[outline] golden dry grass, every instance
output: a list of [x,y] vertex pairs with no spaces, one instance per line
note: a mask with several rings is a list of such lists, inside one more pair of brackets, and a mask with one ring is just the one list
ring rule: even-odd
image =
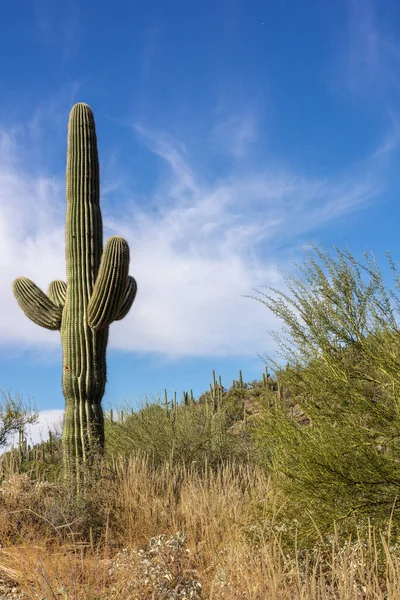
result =
[[[0,574],[16,583],[29,599],[87,600],[117,598],[129,600],[165,600],[185,598],[217,600],[339,600],[377,599],[398,600],[400,596],[400,555],[394,546],[393,535],[381,534],[370,528],[367,534],[345,544],[336,536],[308,552],[289,548],[276,519],[284,499],[279,497],[260,468],[228,464],[217,472],[172,467],[167,464],[162,469],[153,469],[145,458],[117,460],[110,464],[101,485],[93,487],[90,498],[77,505],[61,485],[36,484],[24,476],[18,476],[3,485],[0,497]],[[188,551],[165,541],[176,532],[183,532]],[[149,539],[166,533],[165,540],[148,545]],[[199,582],[202,586],[195,588],[193,581]]]

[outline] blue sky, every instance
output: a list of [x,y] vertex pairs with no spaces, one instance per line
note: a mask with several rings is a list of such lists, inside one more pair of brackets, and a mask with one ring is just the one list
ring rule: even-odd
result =
[[104,237],[121,234],[130,242],[132,275],[137,279],[139,291],[132,310],[123,321],[111,325],[108,352],[108,382],[103,404],[105,408],[128,401],[137,407],[146,394],[150,400],[166,388],[170,394],[192,388],[196,396],[208,388],[213,368],[228,386],[241,368],[246,381],[261,377],[264,366],[257,354],[276,353],[276,344],[266,331],[279,331],[282,323],[261,304],[243,296],[264,285],[286,290],[277,265],[286,273],[296,273],[293,261],[304,262],[303,246],[310,242],[349,247],[358,259],[367,246],[374,252],[388,285],[392,285],[384,250],[398,260],[400,101],[400,13],[396,1],[344,0],[332,2],[284,0],[280,2],[239,0],[162,1],[84,0],[67,2],[2,0],[0,11],[0,250],[0,389],[34,400],[41,413],[41,425],[61,415],[64,402],[61,386],[61,345],[58,333],[42,329],[26,319],[12,296],[11,283],[16,276],[28,276],[45,290],[51,280],[65,277],[64,239],[66,134],[69,111],[75,102],[88,102],[95,113],[99,146]]

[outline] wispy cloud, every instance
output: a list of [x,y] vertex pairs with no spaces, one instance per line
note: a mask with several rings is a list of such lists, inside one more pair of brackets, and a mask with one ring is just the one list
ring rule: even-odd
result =
[[382,10],[383,6],[375,0],[346,0],[347,12],[346,36],[342,51],[341,69],[345,73],[349,89],[353,92],[360,93],[371,92],[385,95],[392,90],[400,91],[400,86],[399,68],[400,64],[400,43],[391,30],[390,18],[386,16]]
[[254,114],[250,114],[231,116],[220,122],[213,129],[212,140],[226,152],[230,154],[235,158],[238,159],[244,156],[251,145],[256,139],[257,135],[257,123]]
[[19,126],[18,135],[14,137],[16,142],[14,149],[19,150],[23,144],[24,150],[20,158],[19,165],[20,169],[25,163],[26,170],[40,172],[51,172],[53,168],[54,154],[54,147],[66,148],[66,141],[67,125],[66,118],[73,104],[81,99],[77,97],[83,87],[83,80],[76,79],[65,83],[55,92],[38,102],[28,122]]
[[150,75],[152,66],[156,53],[158,42],[161,32],[161,26],[154,26],[145,30],[143,36],[143,44],[141,54],[141,74],[143,79],[147,79]]
[[[132,269],[139,281],[140,300],[125,325],[116,324],[110,339],[121,348],[131,349],[134,336],[136,349],[160,351],[168,355],[193,354],[201,355],[252,354],[257,346],[265,343],[265,330],[279,325],[274,316],[263,311],[262,307],[249,305],[249,301],[241,296],[258,286],[268,284],[280,288],[283,284],[276,264],[280,247],[289,241],[293,243],[290,259],[296,254],[295,239],[313,232],[323,225],[367,205],[378,194],[380,186],[376,180],[368,179],[361,173],[355,173],[340,180],[318,180],[299,175],[281,167],[247,172],[207,181],[193,168],[186,147],[169,136],[136,125],[135,129],[142,139],[169,167],[169,174],[150,199],[158,209],[150,214],[137,206],[130,217],[116,215],[104,221],[112,233],[120,232],[129,240],[132,250]],[[281,265],[288,259],[281,254]]]
[[392,110],[388,110],[389,119],[390,119],[391,126],[378,147],[373,154],[372,159],[377,162],[386,163],[391,157],[393,152],[398,148],[400,141],[400,119]]
[[[136,125],[135,132],[146,146],[160,158],[168,174],[140,205],[133,201],[134,193],[128,195],[123,210],[109,207],[105,198],[102,203],[105,237],[116,234],[125,235],[131,249],[131,273],[137,278],[139,290],[134,306],[123,322],[112,324],[109,346],[128,351],[157,352],[167,357],[248,355],[265,348],[266,330],[279,328],[280,323],[259,304],[242,296],[263,285],[284,288],[277,264],[285,271],[290,261],[301,255],[300,244],[322,226],[370,204],[381,190],[381,184],[368,161],[357,170],[334,178],[316,179],[278,165],[260,169],[250,168],[238,174],[234,169],[225,177],[206,179],[198,172],[187,148],[171,136]],[[58,333],[42,329],[29,321],[20,310],[11,293],[11,282],[17,276],[26,275],[45,290],[52,279],[65,277],[64,219],[65,215],[64,180],[31,174],[17,159],[22,147],[11,133],[4,131],[0,139],[0,252],[9,259],[0,264],[0,344],[5,348],[52,350],[60,344]],[[283,254],[282,245],[289,245],[290,249]]]
[[68,60],[75,56],[79,49],[80,19],[77,5],[73,0],[67,3],[60,5],[50,3],[45,0],[37,0],[33,3],[34,19],[40,41],[58,49],[63,59]]

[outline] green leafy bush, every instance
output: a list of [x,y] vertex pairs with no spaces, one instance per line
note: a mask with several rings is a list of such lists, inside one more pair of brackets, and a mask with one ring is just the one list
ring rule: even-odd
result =
[[[356,261],[349,252],[345,254],[337,250],[340,259],[336,262],[317,248],[318,255],[328,270],[328,277],[314,258],[301,271],[306,274],[303,280],[290,278],[294,299],[274,289],[281,298],[277,299],[264,295],[258,299],[284,320],[291,338],[285,354],[291,361],[290,368],[283,370],[278,366],[279,377],[283,385],[291,388],[291,404],[308,417],[308,425],[301,424],[284,405],[265,412],[253,430],[253,438],[273,474],[274,483],[284,491],[286,502],[281,512],[281,518],[288,528],[298,527],[300,534],[314,543],[317,537],[333,534],[335,520],[343,531],[353,530],[356,520],[359,525],[369,521],[382,526],[392,514],[394,527],[399,521],[400,460],[400,361],[399,332],[388,295],[382,283],[379,270],[367,259],[367,267]],[[368,283],[363,283],[360,268],[370,277]],[[390,296],[399,303],[392,291]]]

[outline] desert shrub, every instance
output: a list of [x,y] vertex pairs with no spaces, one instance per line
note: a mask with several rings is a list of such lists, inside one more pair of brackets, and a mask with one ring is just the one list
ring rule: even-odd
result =
[[166,411],[160,404],[154,403],[133,414],[128,414],[122,422],[111,422],[110,418],[106,418],[106,451],[108,457],[121,455],[128,456],[139,454],[148,456],[154,465],[161,465],[167,461],[188,466],[194,463],[215,467],[220,463],[228,459],[246,460],[248,456],[248,449],[239,436],[229,430],[234,420],[229,402],[222,404],[219,410],[213,411],[209,403],[195,403],[190,406],[178,406],[176,410]]
[[59,541],[66,541],[73,533],[74,540],[87,539],[91,536],[96,536],[97,530],[103,528],[105,517],[100,496],[95,494],[92,489],[90,494],[78,496],[72,493],[71,488],[61,482],[51,483],[44,481],[35,481],[25,473],[14,475],[3,482],[0,491],[0,537],[2,546],[19,543],[23,540],[45,539]]
[[[282,406],[265,412],[253,429],[253,438],[273,474],[274,483],[284,491],[286,502],[281,512],[281,518],[289,528],[298,528],[301,535],[313,542],[322,535],[331,535],[336,521],[342,531],[351,531],[356,521],[360,525],[370,521],[383,526],[392,515],[394,528],[400,519],[398,496],[400,488],[400,415],[399,411],[400,355],[398,342],[400,333],[395,322],[389,298],[376,265],[372,265],[366,253],[367,267],[356,261],[349,252],[345,254],[338,250],[338,262],[314,247],[319,257],[328,270],[329,278],[314,258],[301,270],[306,275],[304,280],[291,278],[289,286],[294,299],[274,289],[281,298],[277,299],[264,295],[258,299],[282,318],[288,327],[284,331],[291,335],[290,345],[279,342],[291,364],[285,371],[278,366],[277,370],[284,385],[291,385],[293,401],[310,420],[309,425],[301,425]],[[366,284],[362,280],[360,268],[370,277]],[[398,301],[392,291],[391,297]]]

